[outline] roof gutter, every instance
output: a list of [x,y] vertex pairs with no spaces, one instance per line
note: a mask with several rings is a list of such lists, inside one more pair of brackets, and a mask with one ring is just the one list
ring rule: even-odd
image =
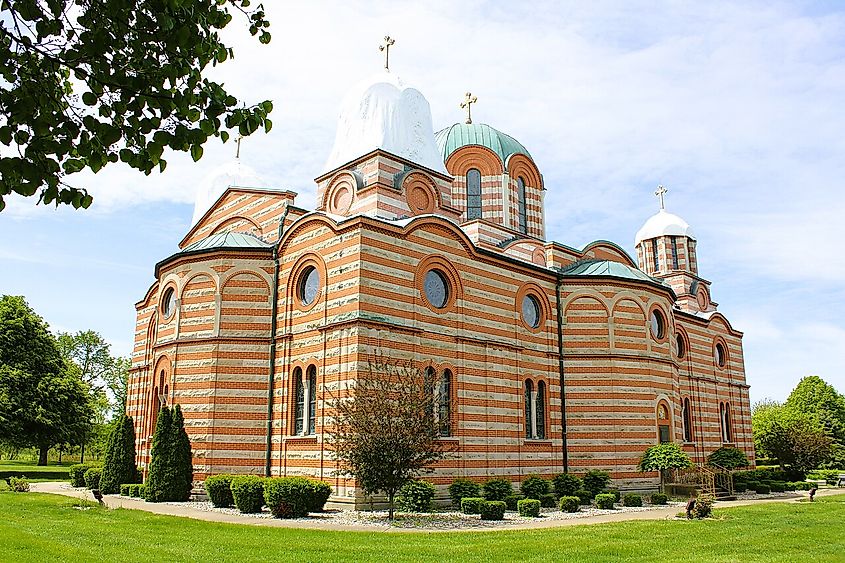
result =
[[558,353],[559,363],[558,367],[561,402],[562,447],[562,460],[564,473],[568,473],[568,456],[567,433],[566,403],[565,382],[564,350],[563,329],[563,314],[561,302],[561,290],[563,282],[563,276],[561,272],[557,270],[556,281],[556,300]]

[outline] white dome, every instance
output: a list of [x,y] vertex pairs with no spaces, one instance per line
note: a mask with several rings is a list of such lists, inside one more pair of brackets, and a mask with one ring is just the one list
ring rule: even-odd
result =
[[438,172],[447,173],[442,159],[436,146],[429,103],[418,90],[405,86],[400,79],[388,72],[382,72],[377,75],[356,85],[345,97],[342,103],[334,145],[324,169],[324,173],[333,170],[376,149],[381,149]]
[[253,169],[241,163],[241,159],[237,158],[215,168],[204,177],[197,188],[194,211],[191,226],[195,225],[223,193],[230,187],[259,188],[267,188],[267,183],[257,175]]
[[685,236],[695,240],[695,236],[692,229],[688,223],[678,216],[661,209],[658,213],[648,219],[643,226],[637,233],[635,239],[635,245],[639,245],[642,241],[663,236]]

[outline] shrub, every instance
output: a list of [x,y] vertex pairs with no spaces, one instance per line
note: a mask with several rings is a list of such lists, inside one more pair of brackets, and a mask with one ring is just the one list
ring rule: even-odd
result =
[[400,507],[409,512],[430,512],[432,508],[432,502],[437,490],[434,485],[426,481],[418,480],[411,480],[401,487],[398,493],[398,499]]
[[527,517],[539,517],[540,513],[541,504],[539,500],[527,498],[528,499],[519,500],[517,504],[519,516]]
[[504,517],[506,506],[505,502],[495,500],[493,501],[484,501],[481,506],[480,514],[482,520],[502,520]]
[[86,486],[84,475],[87,470],[91,468],[91,466],[87,464],[76,464],[69,467],[68,474],[69,472],[70,482],[71,486],[76,487],[82,487]]
[[607,489],[602,492],[608,494],[613,494],[615,498],[615,502],[617,503],[621,502],[621,492],[617,489]]
[[576,491],[574,496],[578,497],[581,505],[590,505],[592,500],[595,496],[588,490],[584,489],[580,489]]
[[483,484],[483,497],[489,501],[504,501],[504,499],[513,494],[513,490],[511,482],[505,479],[492,479]]
[[540,501],[542,508],[554,508],[557,503],[557,497],[552,493],[548,493],[541,496]]
[[709,517],[712,512],[712,507],[715,500],[714,496],[710,494],[700,494],[695,500],[694,506],[691,513],[694,518],[701,519]]
[[580,508],[581,500],[578,496],[561,496],[559,503],[560,511],[573,513],[574,512],[578,512]]
[[757,486],[761,484],[757,481],[751,480],[753,481],[750,481],[746,482],[746,490],[749,491],[755,491]]
[[465,514],[480,514],[482,505],[486,501],[480,497],[464,497],[461,501],[461,511]]
[[741,467],[747,467],[749,464],[748,459],[743,451],[735,447],[728,446],[724,446],[719,448],[710,454],[707,459],[707,464],[720,466],[727,469],[733,469]]
[[792,482],[788,482],[784,484],[784,490],[790,492],[794,491],[798,488],[797,487],[796,483]]
[[133,497],[138,497],[139,495],[140,484],[130,484],[128,487],[128,496]]
[[771,490],[770,486],[765,484],[759,483],[757,483],[754,488],[754,491],[758,494],[768,494],[772,491]]
[[523,495],[528,499],[540,500],[543,495],[548,493],[549,487],[549,482],[546,480],[536,475],[530,475],[522,483],[520,488]]
[[666,505],[668,502],[668,495],[661,493],[653,493],[650,498],[650,503],[653,505]]
[[597,470],[588,470],[582,478],[583,484],[583,488],[591,492],[591,497],[593,497],[608,487],[611,479],[608,472]]
[[327,483],[323,481],[310,480],[311,489],[311,500],[308,511],[311,512],[323,512],[326,503],[332,492],[331,486]]
[[735,481],[734,484],[734,491],[737,493],[742,493],[746,491],[747,489],[747,483],[740,481]]
[[[313,488],[310,480],[303,477],[282,477],[278,478],[263,479],[263,500],[275,518],[294,518],[307,516],[309,507],[312,501]],[[257,512],[261,509],[259,504],[257,509],[252,512]],[[253,504],[252,509],[257,505]]]
[[22,477],[10,477],[8,481],[11,492],[30,492],[30,483],[26,478]]
[[770,486],[771,492],[785,492],[785,482],[776,481],[775,482],[771,482],[769,486]]
[[204,483],[205,490],[213,506],[221,508],[231,506],[234,502],[230,486],[233,475],[215,475],[207,477]]
[[100,483],[100,489],[105,494],[111,494],[119,492],[120,483],[134,483],[137,479],[137,468],[135,462],[135,439],[134,424],[131,418],[123,414],[118,421],[112,428],[109,434]]
[[597,507],[601,509],[613,509],[614,507],[615,498],[613,494],[605,493],[601,493],[595,496],[595,502]]
[[476,498],[481,497],[481,487],[479,484],[467,479],[456,479],[449,485],[448,490],[453,506],[460,508],[462,499],[467,497]]
[[627,494],[622,497],[622,502],[623,506],[628,507],[641,507],[643,503],[641,495],[635,494]]
[[264,479],[260,477],[251,475],[249,476],[237,476],[232,478],[230,486],[234,503],[241,513],[255,513],[260,512],[264,502],[264,493],[263,491]]
[[90,468],[85,472],[84,476],[85,486],[89,489],[98,489],[101,476],[102,469],[98,467],[96,468]]
[[580,478],[570,473],[564,473],[556,476],[552,479],[552,484],[555,494],[560,497],[569,496],[573,496],[576,491],[584,487]]
[[138,494],[136,495],[140,498],[145,498],[146,491],[147,487],[146,484],[138,484],[137,489]]
[[121,484],[120,487],[120,495],[123,496],[129,496],[129,489],[131,485],[132,484]]
[[152,443],[149,468],[145,491],[146,500],[152,502],[187,501],[190,497],[193,481],[192,455],[189,438],[184,428],[184,421],[180,405],[171,408],[164,406],[159,412]]
[[518,507],[518,501],[525,499],[524,495],[520,494],[514,494],[509,496],[505,500],[507,509],[513,511],[517,511]]

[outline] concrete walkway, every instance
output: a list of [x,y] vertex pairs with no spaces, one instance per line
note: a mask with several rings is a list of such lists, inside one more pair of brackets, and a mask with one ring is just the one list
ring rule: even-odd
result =
[[[105,495],[104,502],[107,507],[141,510],[156,514],[190,518],[205,521],[262,526],[322,530],[380,532],[438,533],[447,532],[478,532],[539,529],[640,520],[662,520],[674,518],[684,508],[675,506],[645,511],[613,513],[560,520],[540,518],[532,522],[501,523],[486,527],[447,529],[405,528],[363,524],[351,524],[336,522],[327,516],[322,520],[312,515],[308,520],[265,518],[258,518],[241,514],[202,510],[185,504],[148,503],[141,499],[123,497],[116,495]],[[31,484],[31,491],[94,500],[91,491],[73,488],[66,482],[40,482]],[[776,502],[794,502],[808,498],[807,492],[800,492],[784,497],[754,500],[744,500],[717,502],[717,508],[724,508]],[[837,494],[837,489],[819,489],[817,497]]]

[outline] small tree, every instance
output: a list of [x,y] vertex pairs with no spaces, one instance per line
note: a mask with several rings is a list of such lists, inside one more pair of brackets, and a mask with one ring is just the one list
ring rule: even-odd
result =
[[692,463],[688,455],[675,443],[670,442],[652,446],[645,451],[638,465],[638,469],[645,472],[658,471],[660,475],[660,491],[664,493],[666,472],[671,469],[685,469],[691,467]]
[[831,455],[833,439],[827,434],[816,416],[806,411],[772,402],[756,404],[752,416],[752,422],[755,445],[758,455],[766,455],[777,459],[782,469],[788,465],[797,470],[806,472],[815,468],[828,459]]
[[150,466],[145,491],[145,499],[151,502],[184,501],[189,499],[193,481],[192,457],[189,439],[185,431],[181,409],[178,405],[173,409],[163,406],[159,414],[152,443]]
[[424,472],[429,471],[432,464],[446,455],[441,443],[435,413],[437,390],[426,379],[423,371],[409,361],[404,363],[391,362],[384,354],[375,354],[368,362],[367,369],[350,390],[348,396],[335,398],[329,406],[334,412],[333,422],[328,429],[328,445],[333,451],[341,472],[354,478],[364,494],[385,493],[389,504],[389,518],[393,520],[396,494],[402,486]]
[[721,467],[727,469],[734,469],[749,466],[748,459],[744,452],[736,447],[725,446],[719,448],[709,455],[707,459],[708,465]]
[[137,468],[135,462],[135,438],[134,425],[131,418],[123,414],[114,426],[110,434],[100,482],[100,489],[105,494],[113,494],[118,493],[121,484],[134,483],[137,478]]

